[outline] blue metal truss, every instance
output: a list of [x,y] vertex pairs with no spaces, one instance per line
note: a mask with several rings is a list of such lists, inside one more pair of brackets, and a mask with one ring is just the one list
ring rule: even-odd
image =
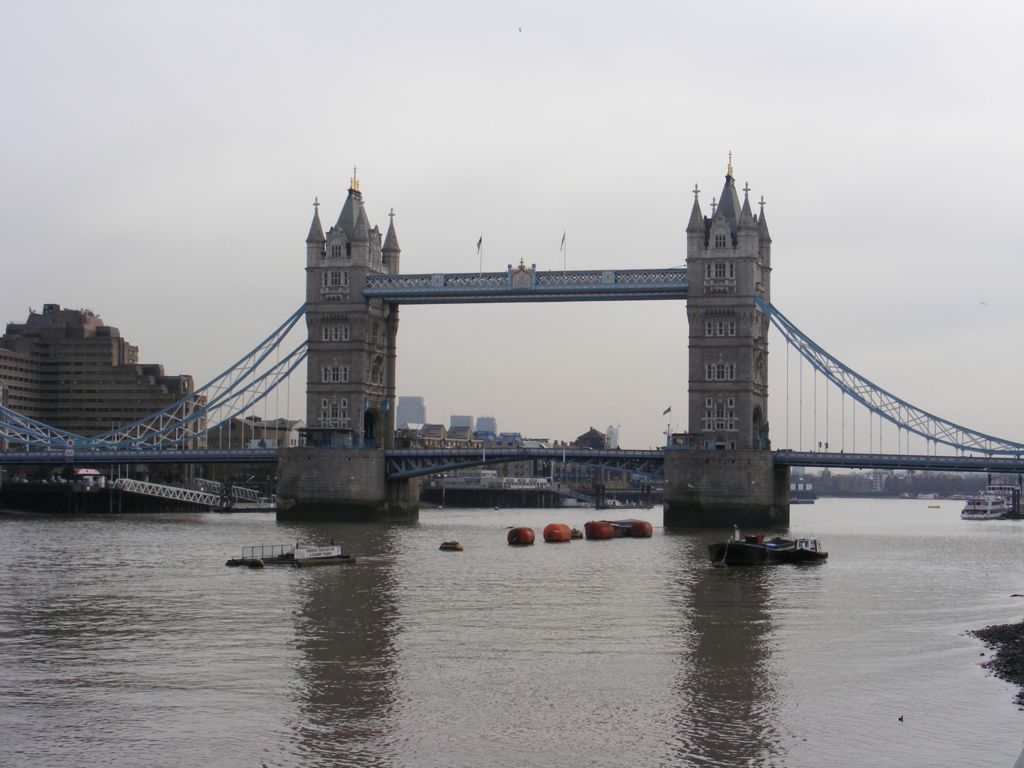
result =
[[101,449],[172,449],[197,447],[207,433],[259,403],[294,371],[306,358],[306,339],[281,357],[279,350],[285,339],[306,312],[304,304],[257,346],[234,364],[203,386],[161,410],[142,419],[95,436],[83,436],[55,428],[0,405],[0,438],[8,443],[46,450],[75,451]]
[[688,291],[686,268],[629,270],[537,271],[535,265],[528,268],[521,262],[517,269],[509,265],[507,272],[398,275],[369,275],[362,295],[368,298],[398,304],[504,303],[513,302],[559,302],[572,301],[686,299]]
[[[306,311],[303,305],[255,348],[204,386],[151,416],[91,438],[61,430],[0,406],[0,441],[48,452],[141,449],[173,450],[202,447],[202,437],[261,402],[307,358],[306,339],[282,356],[282,344]],[[637,299],[686,299],[688,290],[686,269],[672,269],[541,272],[521,265],[504,273],[405,275],[369,275],[363,294],[367,299],[399,304],[624,300]],[[826,352],[771,305],[755,297],[758,306],[793,347],[842,392],[901,429],[962,452],[972,452],[990,456],[1021,456],[1024,445],[968,429],[918,408],[882,389]],[[450,451],[388,451],[388,474],[392,477],[411,477],[464,467],[534,458],[558,461],[563,452],[550,449],[501,449],[479,450],[463,455]],[[655,477],[661,472],[660,451],[568,451],[569,461]],[[501,451],[517,452],[503,457]]]
[[1024,457],[944,455],[917,455],[852,453],[838,452],[804,452],[781,450],[773,452],[773,462],[777,465],[795,467],[810,467],[862,469],[917,470],[956,472],[994,473],[1017,474],[1024,473]]
[[1007,455],[1019,456],[1024,450],[1024,444],[992,436],[961,426],[916,407],[888,392],[854,371],[824,350],[802,332],[778,310],[758,297],[756,301],[759,308],[766,314],[788,343],[792,346],[816,369],[843,392],[868,409],[898,427],[937,443],[962,451],[981,453],[988,456]]
[[470,467],[519,461],[544,461],[580,465],[627,472],[632,476],[656,481],[660,480],[663,472],[663,453],[659,450],[598,450],[554,448],[491,447],[471,449],[394,449],[385,452],[387,476],[392,479],[405,478],[434,474]]

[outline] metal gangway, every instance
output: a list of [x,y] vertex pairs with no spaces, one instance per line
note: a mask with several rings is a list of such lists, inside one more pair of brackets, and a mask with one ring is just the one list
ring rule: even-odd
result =
[[260,496],[258,491],[254,489],[242,486],[230,484],[226,486],[222,482],[201,478],[196,478],[191,481],[190,485],[193,490],[214,494],[222,497],[225,493],[225,487],[229,488],[231,499],[247,502],[256,502],[260,501]]
[[113,484],[113,488],[125,492],[193,504],[213,509],[272,509],[275,505],[274,500],[261,499],[253,489],[243,488],[234,489],[245,493],[238,496],[232,495],[229,500],[226,494],[219,492],[215,493],[204,490],[159,484],[126,478],[119,478]]

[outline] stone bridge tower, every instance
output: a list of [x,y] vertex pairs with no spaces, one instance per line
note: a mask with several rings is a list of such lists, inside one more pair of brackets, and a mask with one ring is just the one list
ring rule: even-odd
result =
[[304,447],[282,451],[279,469],[278,516],[387,521],[414,519],[418,512],[418,481],[386,482],[383,450],[394,447],[398,306],[363,297],[368,274],[398,274],[400,252],[392,214],[384,241],[378,228],[370,226],[355,170],[338,221],[324,234],[319,215],[319,203],[314,203],[314,214],[306,241],[307,409]]
[[718,524],[772,524],[788,522],[788,471],[775,471],[769,442],[767,365],[769,318],[756,306],[755,299],[770,302],[771,241],[763,209],[754,216],[749,201],[749,186],[745,185],[742,205],[737,192],[730,159],[721,195],[708,217],[701,212],[697,187],[687,229],[689,359],[688,434],[673,437],[666,453],[665,523],[706,527]]
[[749,199],[749,186],[745,186],[741,208],[730,162],[721,195],[709,218],[702,216],[696,191],[687,231],[687,250],[689,345],[689,439],[703,449],[769,449],[767,411],[767,339],[769,320],[754,304],[755,297],[770,302],[770,238],[762,206],[759,217],[752,214]]
[[337,223],[324,236],[317,202],[307,241],[306,280],[306,317],[308,332],[306,444],[319,447],[394,447],[395,358],[399,308],[376,300],[367,301],[362,294],[368,274],[398,274],[400,253],[392,215],[383,245],[379,228],[370,227],[355,172]]

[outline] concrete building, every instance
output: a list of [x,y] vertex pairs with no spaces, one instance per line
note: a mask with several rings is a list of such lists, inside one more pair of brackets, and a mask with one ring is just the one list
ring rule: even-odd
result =
[[305,426],[301,420],[290,420],[285,418],[263,419],[256,415],[244,418],[233,418],[211,431],[207,437],[207,447],[214,449],[270,448],[285,448],[298,446],[300,441],[300,430]]
[[[87,309],[62,309],[58,304],[44,304],[42,314],[31,311],[25,323],[9,323],[0,341],[0,384],[6,405],[22,414],[67,431],[84,436],[101,434],[144,418],[194,392],[193,378],[188,375],[166,375],[162,365],[139,363],[138,348],[122,338],[117,328],[105,325],[98,315]],[[202,399],[198,397],[191,407],[200,407]]]
[[474,418],[469,415],[452,415],[450,418],[449,428],[463,427],[467,427],[471,432],[474,431]]
[[410,424],[423,424],[427,422],[426,415],[425,398],[418,396],[399,396],[396,415],[396,427],[402,428]]
[[496,436],[498,433],[496,419],[492,416],[479,416],[476,421],[476,432],[485,434],[491,436]]

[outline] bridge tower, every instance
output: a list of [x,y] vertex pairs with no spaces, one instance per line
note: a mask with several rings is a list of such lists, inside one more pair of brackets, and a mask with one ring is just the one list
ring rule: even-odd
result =
[[307,403],[304,447],[283,451],[279,471],[278,514],[287,517],[325,516],[340,519],[394,520],[415,518],[418,508],[418,482],[385,482],[384,450],[393,447],[395,419],[398,306],[363,297],[368,274],[398,274],[400,253],[392,212],[384,241],[377,226],[371,228],[355,170],[337,223],[324,234],[317,201],[306,242]]
[[752,214],[747,184],[741,205],[730,159],[722,192],[709,217],[702,215],[697,187],[687,229],[689,356],[688,434],[673,436],[666,454],[665,525],[709,526],[739,524],[767,525],[788,523],[788,471],[774,468],[769,440],[767,367],[769,318],[756,306],[755,298],[770,302],[771,241],[762,204],[759,215]]

